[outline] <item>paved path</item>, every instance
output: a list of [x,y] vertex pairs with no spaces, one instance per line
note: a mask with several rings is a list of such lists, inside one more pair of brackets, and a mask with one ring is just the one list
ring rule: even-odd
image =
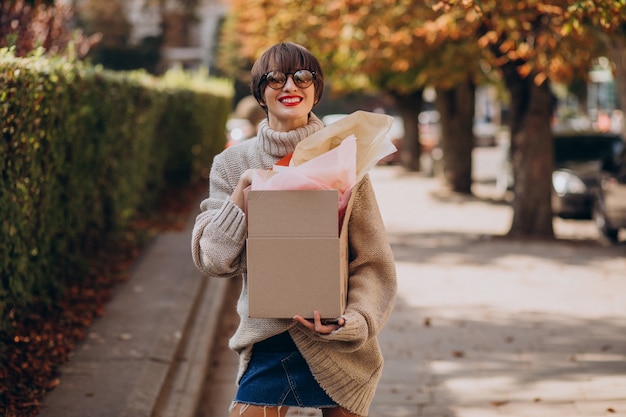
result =
[[[489,185],[477,183],[475,191],[479,198],[439,195],[437,181],[393,167],[375,167],[372,178],[395,255],[399,279],[398,299],[390,321],[381,334],[381,343],[386,361],[384,373],[371,410],[371,417],[471,417],[516,416],[525,417],[626,416],[626,244],[610,247],[597,243],[597,234],[589,223],[555,220],[555,229],[560,241],[555,243],[509,241],[498,237],[508,230],[512,213],[508,205],[494,202]],[[235,389],[236,356],[225,347],[236,323],[232,308],[237,288],[231,288],[212,363],[209,370],[204,400],[197,417],[225,416]],[[322,416],[318,410],[293,410],[288,416]]]

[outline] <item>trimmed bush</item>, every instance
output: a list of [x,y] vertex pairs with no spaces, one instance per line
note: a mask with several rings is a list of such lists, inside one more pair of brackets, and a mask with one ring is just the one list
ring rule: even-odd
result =
[[161,192],[169,185],[189,183],[205,175],[213,156],[225,145],[225,124],[231,108],[232,88],[227,81],[179,73],[158,79],[141,72],[119,73],[59,59],[16,58],[6,51],[0,54],[0,157],[0,329],[8,329],[11,317],[24,312],[35,302],[51,303],[73,282],[88,273],[86,260],[96,255],[103,245],[125,229],[131,220],[150,212]]

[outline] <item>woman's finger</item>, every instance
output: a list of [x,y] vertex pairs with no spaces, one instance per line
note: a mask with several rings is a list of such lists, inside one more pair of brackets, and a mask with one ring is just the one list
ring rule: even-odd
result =
[[339,318],[336,323],[326,324],[322,321],[320,313],[316,310],[314,313],[313,321],[306,319],[300,315],[296,315],[292,318],[297,321],[309,329],[322,334],[328,334],[340,328],[345,324],[345,320],[343,318]]
[[311,330],[315,330],[315,325],[308,320],[303,317],[299,315],[295,315],[293,318],[293,319],[306,327]]

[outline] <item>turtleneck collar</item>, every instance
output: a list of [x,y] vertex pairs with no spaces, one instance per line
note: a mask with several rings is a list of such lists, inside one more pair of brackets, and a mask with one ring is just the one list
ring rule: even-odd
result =
[[268,124],[267,118],[262,120],[259,125],[258,132],[258,138],[259,146],[267,153],[275,157],[282,157],[294,151],[297,144],[302,140],[323,128],[324,126],[323,122],[312,113],[310,114],[308,124],[299,128],[286,132],[279,132],[270,128]]

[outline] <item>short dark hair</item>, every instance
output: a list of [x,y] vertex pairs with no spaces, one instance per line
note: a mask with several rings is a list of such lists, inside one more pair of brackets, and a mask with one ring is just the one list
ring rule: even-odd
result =
[[291,42],[275,44],[264,52],[254,64],[251,71],[251,82],[250,86],[252,94],[262,107],[266,108],[263,97],[265,89],[265,82],[263,75],[270,71],[276,70],[286,73],[291,73],[300,69],[306,69],[315,72],[314,87],[315,85],[315,104],[319,103],[322,96],[324,85],[324,78],[320,63],[317,59],[309,50],[302,46]]

